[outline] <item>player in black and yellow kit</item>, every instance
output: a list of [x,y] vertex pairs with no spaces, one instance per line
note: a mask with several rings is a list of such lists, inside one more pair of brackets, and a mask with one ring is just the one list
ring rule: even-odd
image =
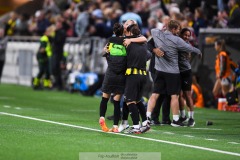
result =
[[[103,131],[106,132],[110,131],[114,132],[118,132],[118,123],[120,119],[120,100],[121,96],[124,92],[125,85],[125,81],[126,77],[125,78],[126,65],[127,63],[126,58],[127,54],[125,46],[123,44],[125,37],[122,37],[124,28],[122,24],[118,23],[115,23],[113,29],[113,33],[114,31],[115,37],[110,38],[108,43],[105,48],[105,51],[110,53],[105,54],[108,64],[108,68],[105,74],[104,80],[102,86],[102,93],[103,91],[102,99],[100,105],[100,116],[99,123]],[[107,103],[111,94],[114,94],[113,102],[114,104],[114,121],[113,128],[109,130],[105,122],[105,115],[107,108]],[[135,38],[135,41],[142,40],[144,43],[145,39],[146,38]],[[134,41],[134,39],[131,40]]]
[[[141,100],[142,97],[144,84],[146,83],[146,64],[148,57],[147,47],[146,43],[132,43],[127,46],[127,64],[126,77],[125,96],[125,100],[131,116],[133,123],[133,127],[127,132],[131,133],[138,134],[145,132],[150,128],[147,123],[147,119],[146,115],[144,115],[146,112],[145,108]],[[134,37],[135,37],[139,36],[141,32],[137,25],[138,24],[132,24],[127,27],[127,36]],[[139,112],[142,118],[143,126],[144,127],[140,127],[139,123],[140,119],[139,116]],[[123,121],[125,120],[123,117]]]
[[113,99],[114,107],[114,126],[112,129],[113,132],[118,132],[117,130],[118,122],[120,118],[120,98],[124,91],[125,83],[125,75],[124,75],[126,68],[126,49],[123,45],[123,40],[124,38],[122,37],[123,33],[123,27],[120,23],[116,23],[115,25],[114,23],[113,31],[116,37],[111,37],[107,45],[106,51],[110,53],[105,54],[108,63],[108,67],[106,72],[102,86],[102,93],[103,91],[102,99],[100,105],[100,116],[99,123],[103,131],[108,132],[109,130],[107,126],[106,127],[105,119],[104,119],[107,108],[107,103],[112,92],[114,95],[114,101]]

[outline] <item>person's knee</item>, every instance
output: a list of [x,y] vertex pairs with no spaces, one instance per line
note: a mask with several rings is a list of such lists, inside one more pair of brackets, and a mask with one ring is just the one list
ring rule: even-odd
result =
[[160,94],[153,93],[150,98],[150,100],[152,100],[156,101],[158,99],[159,95]]
[[179,96],[180,95],[178,95],[174,94],[176,95],[171,95],[171,99],[174,100],[178,100]]

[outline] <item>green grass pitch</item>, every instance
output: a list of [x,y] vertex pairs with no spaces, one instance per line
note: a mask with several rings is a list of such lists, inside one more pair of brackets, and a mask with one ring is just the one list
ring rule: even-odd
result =
[[[117,134],[112,134],[101,132],[98,122],[99,116],[99,108],[100,98],[90,97],[85,97],[78,94],[70,94],[66,92],[44,91],[34,91],[29,87],[4,84],[0,84],[0,160],[79,160],[79,155],[83,152],[156,152],[161,153],[161,160],[188,160],[192,159],[201,160],[240,160],[240,113],[218,111],[214,109],[195,109],[195,116],[196,125],[192,128],[186,127],[175,128],[170,126],[155,126],[147,133],[139,135]],[[113,105],[109,102],[107,115],[111,115],[113,111]],[[206,120],[212,121],[214,125],[206,126]],[[108,126],[112,127],[112,121],[107,121]],[[29,117],[36,118],[38,119],[29,119]]]

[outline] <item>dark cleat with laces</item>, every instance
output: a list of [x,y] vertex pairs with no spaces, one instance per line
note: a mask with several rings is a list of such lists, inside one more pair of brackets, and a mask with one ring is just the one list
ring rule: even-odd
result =
[[190,118],[188,122],[188,126],[190,127],[194,127],[195,123],[194,119],[192,118]]
[[187,123],[188,121],[188,119],[186,115],[184,118],[180,117],[179,120],[179,121],[183,123]]
[[171,126],[176,127],[181,127],[185,125],[179,120],[177,121],[173,120],[171,124]]

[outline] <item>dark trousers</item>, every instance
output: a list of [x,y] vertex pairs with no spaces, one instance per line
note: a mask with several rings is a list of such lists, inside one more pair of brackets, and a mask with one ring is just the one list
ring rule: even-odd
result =
[[2,73],[5,62],[4,60],[0,60],[0,83],[1,81]]
[[40,62],[40,60],[38,64],[39,66],[39,72],[37,76],[38,80],[39,78],[40,80],[45,73],[45,78],[48,79],[50,79],[50,72],[49,61]]
[[158,99],[156,103],[156,105],[152,113],[152,120],[157,121],[159,121],[159,119],[161,107],[162,105],[162,121],[170,121],[170,106],[171,96],[167,95],[161,94]]
[[52,72],[54,76],[55,80],[54,87],[58,88],[59,89],[63,89],[62,74],[61,66],[60,61],[55,61],[53,64],[52,70],[54,71]]

